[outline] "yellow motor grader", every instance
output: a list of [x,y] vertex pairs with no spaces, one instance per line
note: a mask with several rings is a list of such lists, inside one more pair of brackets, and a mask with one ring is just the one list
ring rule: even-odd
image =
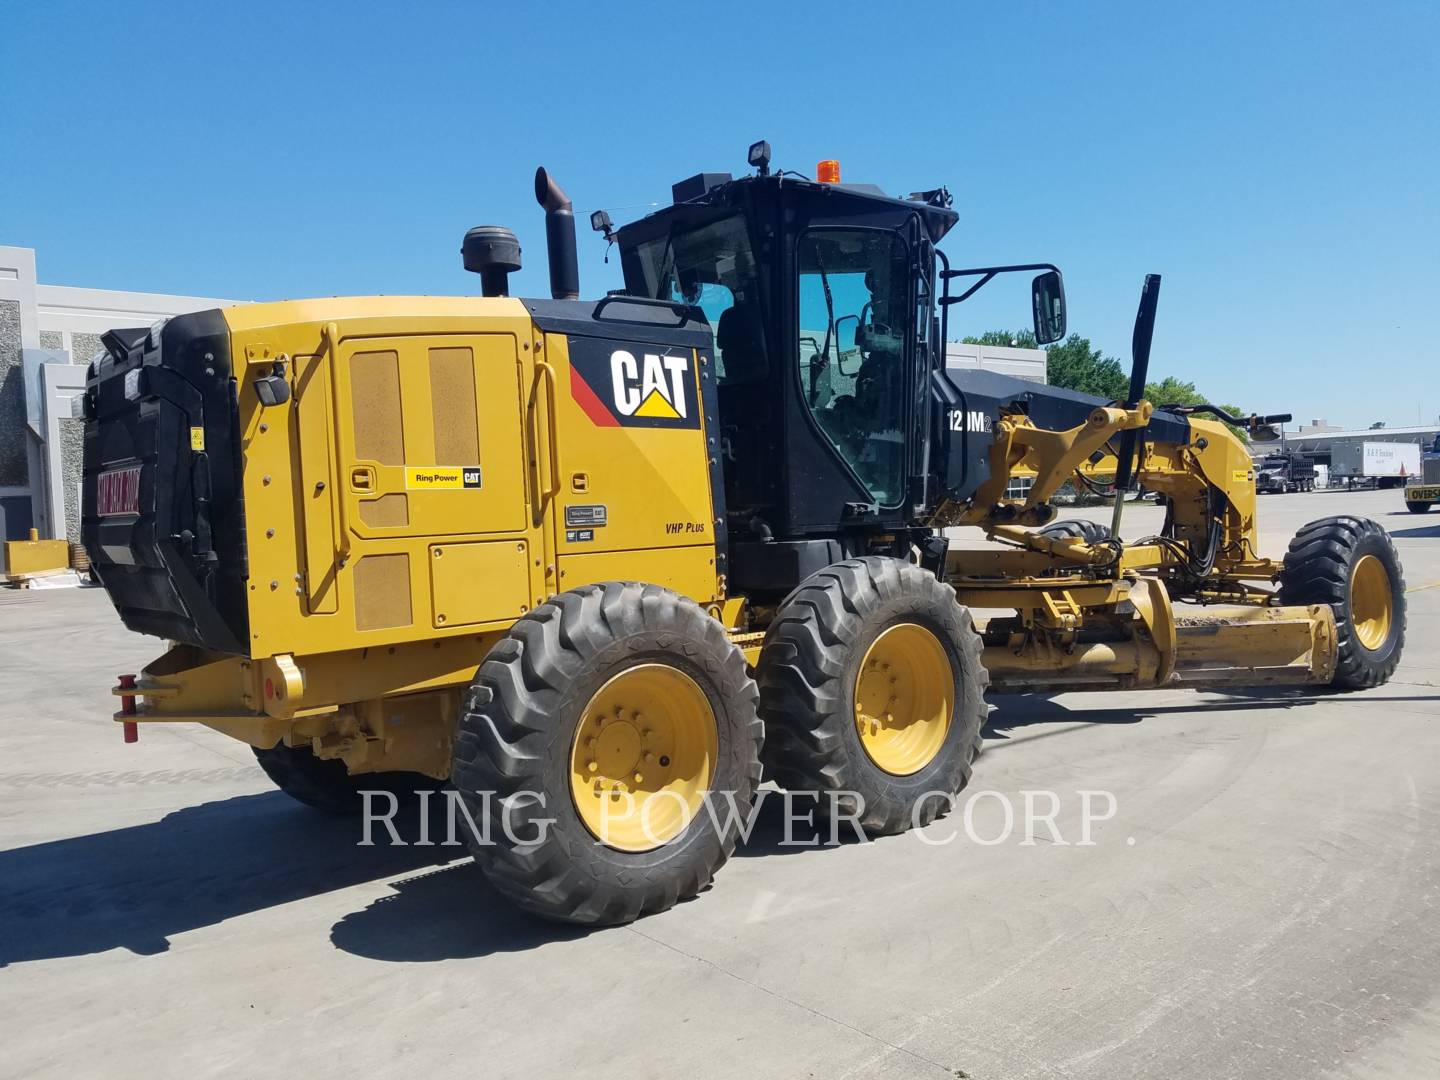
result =
[[[749,176],[703,173],[673,186],[673,205],[616,229],[603,211],[590,223],[618,248],[626,288],[597,300],[579,300],[573,207],[543,168],[535,192],[546,212],[551,298],[510,297],[520,246],[507,228],[472,228],[461,247],[465,267],[480,274],[482,296],[325,298],[214,309],[108,334],[85,391],[84,544],[126,627],[170,641],[162,656],[115,688],[128,739],[145,723],[199,723],[248,743],[279,788],[321,810],[355,811],[367,789],[407,795],[449,784],[477,821],[502,821],[473,850],[494,888],[537,914],[582,923],[622,923],[698,893],[730,854],[762,774],[881,835],[927,824],[968,781],[987,711],[984,693],[1290,684],[1361,688],[1386,681],[1404,646],[1404,588],[1394,548],[1380,525],[1348,516],[1307,524],[1280,561],[1258,550],[1252,461],[1226,421],[1258,429],[1277,420],[1141,400],[1160,279],[1147,279],[1137,322],[1129,399],[1114,402],[986,372],[946,370],[948,310],[1002,273],[1029,274],[1035,336],[1044,345],[1066,333],[1061,273],[1049,264],[953,269],[937,245],[958,219],[944,188],[893,198],[823,162],[814,180],[771,170],[768,144],[755,144]],[[1164,527],[1134,542],[1087,522],[1052,522],[1057,488],[1104,473],[1164,496]],[[1017,471],[1035,477],[1023,499],[1004,494]],[[989,544],[951,543],[962,525]]]

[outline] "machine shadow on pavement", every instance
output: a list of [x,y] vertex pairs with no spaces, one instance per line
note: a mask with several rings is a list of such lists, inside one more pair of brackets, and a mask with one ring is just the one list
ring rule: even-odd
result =
[[[359,847],[360,820],[326,816],[296,805],[285,795],[275,792],[232,797],[178,810],[156,822],[0,851],[0,969],[12,963],[85,955],[122,947],[143,956],[166,952],[174,935],[279,905],[452,860],[469,858],[463,847],[388,846],[381,828],[375,846]],[[474,919],[477,907],[503,911],[508,907],[486,890],[466,889],[466,906]],[[401,836],[417,836],[417,820],[406,821],[403,812],[395,820]]]
[[[986,739],[1008,740],[1011,732],[1038,724],[1059,723],[1077,725],[1026,736],[1026,741],[1071,733],[1096,725],[1134,724],[1171,715],[1193,716],[1198,708],[1196,703],[1105,709],[1073,708],[1044,693],[1024,695],[1003,695],[990,699],[996,707],[982,732]],[[1205,691],[1225,700],[1209,700],[1202,705],[1205,712],[1272,710],[1286,711],[1315,705],[1345,703],[1357,708],[1381,702],[1414,701],[1436,701],[1440,695],[1385,695],[1381,697],[1348,697],[1341,692],[1310,686],[1276,686],[1272,687],[1220,687]],[[987,743],[984,753],[988,754],[1002,747]]]
[[1436,521],[1434,524],[1405,529],[1398,528],[1388,530],[1392,538],[1405,539],[1440,538],[1440,521]]
[[468,854],[460,861],[393,882],[394,893],[375,900],[362,910],[346,915],[331,928],[330,940],[337,949],[359,957],[389,962],[412,963],[475,959],[498,953],[519,952],[550,943],[581,939],[591,933],[593,928],[549,922],[519,909],[494,892]]

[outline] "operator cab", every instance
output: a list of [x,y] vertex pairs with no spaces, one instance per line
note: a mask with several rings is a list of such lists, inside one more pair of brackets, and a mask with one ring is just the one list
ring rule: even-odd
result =
[[[870,185],[842,185],[837,162],[822,162],[817,180],[769,171],[768,146],[763,146],[756,175],[701,174],[673,186],[673,205],[616,230],[627,294],[698,307],[713,329],[720,437],[734,586],[755,591],[789,587],[815,569],[870,549],[881,534],[906,547],[937,499],[935,459],[945,438],[929,375],[944,368],[944,344],[936,288],[963,271],[937,271],[946,262],[935,246],[959,218],[944,188],[896,199]],[[1053,274],[1059,328],[1063,331],[1063,298],[1057,272]],[[609,218],[601,213],[591,223],[610,237]]]

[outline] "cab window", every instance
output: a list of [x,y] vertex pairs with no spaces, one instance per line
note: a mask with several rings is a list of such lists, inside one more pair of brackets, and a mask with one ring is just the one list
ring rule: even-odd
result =
[[905,473],[906,329],[910,321],[907,249],[894,232],[870,229],[822,229],[803,233],[798,245],[799,325],[797,356],[802,393],[820,429],[866,487],[876,505],[890,507],[902,502]]
[[714,331],[716,375],[721,386],[762,380],[768,372],[756,265],[744,217],[734,213],[693,229],[672,228],[668,234],[638,245],[636,253],[646,295],[662,299],[682,301],[701,308]]

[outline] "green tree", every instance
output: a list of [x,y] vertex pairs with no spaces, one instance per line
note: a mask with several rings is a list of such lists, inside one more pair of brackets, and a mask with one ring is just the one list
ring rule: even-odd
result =
[[1101,350],[1092,348],[1090,341],[1072,333],[1064,342],[1049,346],[1047,350],[1047,377],[1051,385],[1091,394],[1111,400],[1123,400],[1128,392],[1128,376],[1117,358],[1102,355]]
[[977,337],[973,336],[967,336],[962,339],[962,343],[990,346],[1028,348],[1038,348],[1034,333],[1030,330],[1011,331],[1003,330],[990,330]]
[[1171,376],[1158,381],[1146,383],[1145,398],[1156,406],[1167,405],[1193,405],[1204,404],[1207,400],[1197,389],[1193,382],[1183,381]]
[[[1158,381],[1147,383],[1145,396],[1154,406],[1216,404],[1218,408],[1232,415],[1246,415],[1238,406],[1213,402],[1198,390],[1193,382],[1180,380],[1171,376]],[[1248,431],[1234,425],[1228,425],[1244,441],[1249,441]]]
[[[1118,401],[1124,400],[1130,391],[1128,371],[1117,358],[1106,356],[1087,339],[1072,333],[1064,342],[1051,345],[1046,349],[1048,382],[1052,385]],[[1145,398],[1157,407],[1164,405],[1194,405],[1214,403],[1190,381],[1168,376],[1146,384]],[[980,335],[963,338],[965,343],[982,345],[1036,347],[1032,331],[991,330]],[[1219,404],[1219,408],[1232,415],[1246,415],[1237,405]],[[1232,425],[1232,429],[1244,440],[1250,439],[1247,431]]]

